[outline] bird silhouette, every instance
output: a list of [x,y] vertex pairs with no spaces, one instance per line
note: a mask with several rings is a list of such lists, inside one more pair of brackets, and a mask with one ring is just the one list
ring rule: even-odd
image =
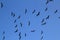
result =
[[31,30],[31,32],[35,32],[35,30]]
[[43,36],[42,35],[41,40],[43,40]]
[[3,36],[3,40],[5,40],[5,36]]
[[15,18],[14,23],[16,23],[16,19]]
[[43,23],[45,19],[43,18],[41,22],[42,23]]
[[49,8],[45,8],[45,11],[49,10],[47,9]]
[[28,21],[28,26],[30,26],[30,21]]
[[49,14],[46,18],[46,20],[49,19],[50,15]]
[[45,22],[43,23],[41,24],[44,25],[47,23]]
[[1,1],[1,8],[3,8],[3,3]]
[[15,28],[17,28],[17,25],[15,25]]
[[20,16],[18,16],[18,19],[20,19]]
[[27,9],[25,9],[25,15],[27,13]]
[[25,32],[25,36],[26,38],[26,34]]
[[32,13],[33,14],[34,14],[36,10],[34,9]]
[[20,21],[20,25],[22,28],[22,23]]
[[43,32],[41,29],[41,34],[42,36]]
[[18,32],[18,28],[17,30],[16,28],[15,33]]
[[38,16],[40,15],[40,13],[39,11],[38,14],[35,15]]
[[59,11],[57,10],[56,9],[54,13],[57,13]]
[[12,12],[11,11],[11,16],[15,17],[15,14]]
[[47,0],[46,2],[46,6],[49,2],[49,0]]
[[21,32],[19,32],[19,36],[21,36]]
[[5,31],[3,31],[3,36],[5,33]]

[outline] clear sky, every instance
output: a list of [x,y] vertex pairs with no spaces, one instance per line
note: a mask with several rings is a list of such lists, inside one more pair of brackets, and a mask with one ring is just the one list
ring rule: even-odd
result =
[[[54,0],[50,2],[46,5],[46,1],[48,0],[0,0],[0,40],[4,39],[3,38],[4,35],[5,36],[5,40],[19,40],[19,36],[18,35],[20,31],[21,33],[21,40],[41,40],[41,38],[43,35],[43,39],[42,40],[60,40],[60,19],[57,17],[60,17],[60,0]],[[41,21],[42,19],[47,17],[49,14],[50,16],[49,15],[49,19],[46,20],[46,18],[45,20],[46,24],[45,25],[41,25]],[[13,17],[11,16],[11,12],[15,13],[15,17]],[[1,1],[3,3],[3,7],[1,9]],[[38,16],[35,15],[39,12],[40,12],[40,15]],[[15,24],[14,22],[15,18],[16,19],[18,20],[16,22]],[[18,32],[15,33],[15,31],[18,27]],[[27,13],[25,15],[25,9],[27,9]],[[18,15],[19,16],[21,16],[20,19],[17,19]],[[30,21],[30,26],[28,26],[28,21]],[[33,15],[32,13],[35,8],[35,12]],[[22,28],[20,25],[20,21],[22,24]],[[17,28],[13,27],[17,24]],[[35,30],[35,32],[31,32],[31,30]],[[43,33],[41,36],[41,29],[43,32]],[[5,34],[3,35],[3,31],[5,31]],[[47,11],[45,11],[45,8],[47,8]],[[55,12],[54,14],[55,10],[57,10],[56,14]],[[26,32],[26,36],[25,38],[25,34]]]

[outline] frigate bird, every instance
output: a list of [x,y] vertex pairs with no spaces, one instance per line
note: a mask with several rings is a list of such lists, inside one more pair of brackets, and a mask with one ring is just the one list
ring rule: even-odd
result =
[[40,13],[39,11],[38,14],[35,15],[38,16],[40,15]]
[[46,18],[46,20],[49,19],[50,15],[49,14]]
[[57,10],[56,9],[54,13],[57,13],[59,11]]
[[34,14],[36,10],[34,9],[32,13],[33,14]]
[[3,8],[3,3],[1,1],[0,5],[1,3],[1,8]]
[[25,9],[25,15],[27,13],[27,9]]
[[31,32],[35,32],[35,30],[31,30]]

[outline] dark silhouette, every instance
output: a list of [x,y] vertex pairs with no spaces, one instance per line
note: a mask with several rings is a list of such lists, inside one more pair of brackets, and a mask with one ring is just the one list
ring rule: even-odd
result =
[[15,33],[18,32],[18,28],[17,30],[16,28]]
[[35,15],[38,16],[40,15],[40,13],[39,11],[38,14]]
[[31,30],[31,32],[35,32],[35,30]]
[[25,32],[25,36],[26,38],[26,34]]
[[49,10],[47,9],[49,8],[45,8],[45,11]]
[[20,16],[18,16],[18,19],[20,19]]
[[35,13],[35,8],[32,13],[32,14]]
[[50,15],[49,14],[46,18],[46,20],[49,19]]
[[16,19],[15,18],[14,23],[16,23]]
[[44,17],[41,22],[42,24],[44,21]]
[[17,28],[17,25],[15,25],[15,28]]
[[3,36],[5,33],[5,31],[3,31]]
[[42,35],[41,40],[43,40],[43,36]]
[[47,23],[45,22],[43,23],[41,24],[44,25]]
[[43,32],[41,29],[41,34],[42,36]]
[[56,9],[54,13],[57,13],[58,9],[57,11]]
[[27,13],[27,9],[25,9],[25,15]]
[[22,23],[20,21],[20,25],[22,28]]
[[28,21],[28,26],[30,26],[30,21]]
[[5,36],[3,36],[3,40],[5,40]]
[[3,3],[1,1],[1,8],[3,8]]
[[15,17],[15,14],[12,12],[11,11],[11,16]]
[[49,0],[47,0],[46,2],[46,6],[49,2]]

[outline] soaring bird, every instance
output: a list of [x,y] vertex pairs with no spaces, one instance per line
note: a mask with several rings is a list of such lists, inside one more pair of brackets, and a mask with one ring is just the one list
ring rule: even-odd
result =
[[38,16],[40,15],[40,13],[39,11],[38,14],[35,15]]
[[46,20],[49,19],[50,15],[49,14],[46,18]]
[[16,28],[15,33],[18,32],[18,28],[17,30]]
[[1,3],[1,8],[3,8],[3,3],[1,1],[0,5]]
[[5,40],[5,36],[3,36],[3,40]]
[[17,20],[15,18],[14,22],[15,24]]
[[41,29],[41,34],[42,36],[43,32]]
[[15,29],[17,26],[18,25],[15,25]]
[[11,16],[15,17],[15,14],[12,12],[11,11]]
[[20,25],[22,28],[22,23],[20,21]]
[[49,10],[47,9],[49,8],[45,8],[45,11]]
[[45,25],[47,23],[45,22],[40,25]]
[[35,30],[31,30],[31,32],[35,32]]
[[25,32],[25,36],[26,38],[26,34]]
[[41,40],[43,40],[43,36],[42,35]]
[[36,10],[34,9],[32,13],[32,14],[35,13]]
[[5,33],[5,31],[3,31],[3,36]]
[[25,15],[27,13],[27,9],[25,9]]
[[46,6],[49,2],[49,0],[47,0],[46,2]]
[[28,26],[30,26],[30,21],[28,21]]
[[57,13],[59,11],[57,10],[56,9],[54,13]]
[[20,16],[18,16],[18,19],[20,19]]
[[42,23],[43,23],[45,19],[43,18],[41,22]]

